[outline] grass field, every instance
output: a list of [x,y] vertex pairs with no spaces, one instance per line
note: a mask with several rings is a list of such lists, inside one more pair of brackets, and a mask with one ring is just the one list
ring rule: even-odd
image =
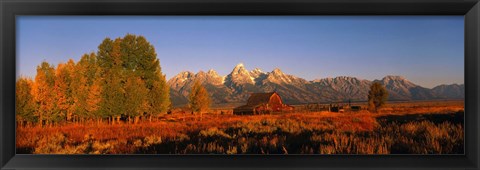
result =
[[197,115],[175,113],[163,116],[158,120],[152,122],[144,121],[137,124],[110,124],[93,122],[85,124],[70,124],[52,127],[17,127],[16,143],[17,147],[17,153],[52,154],[464,154],[464,108],[463,101],[429,101],[427,102],[399,102],[387,104],[379,113],[372,113],[365,111],[339,113],[329,112],[318,112],[241,116],[229,114],[219,114],[215,111],[209,114],[203,114],[202,119]]

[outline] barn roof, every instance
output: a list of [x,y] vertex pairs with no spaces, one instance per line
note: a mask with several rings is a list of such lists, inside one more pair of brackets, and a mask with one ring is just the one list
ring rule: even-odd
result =
[[268,104],[272,95],[276,93],[277,92],[271,92],[269,93],[252,93],[248,99],[247,102],[247,104],[242,106],[237,107],[233,110],[250,110],[260,105],[264,104]]
[[[234,108],[234,113],[245,112],[255,112],[254,109],[259,106],[267,104],[270,102],[270,98],[275,94],[279,96],[281,101],[281,97],[275,92],[271,92],[269,93],[252,93],[247,101],[247,104],[245,105]],[[286,107],[290,108],[294,108],[293,107],[282,103],[282,108],[286,108]]]
[[261,104],[265,104],[269,103],[270,99],[271,96],[277,92],[271,92],[269,93],[255,93],[251,94],[251,95],[247,101],[247,106],[256,106]]

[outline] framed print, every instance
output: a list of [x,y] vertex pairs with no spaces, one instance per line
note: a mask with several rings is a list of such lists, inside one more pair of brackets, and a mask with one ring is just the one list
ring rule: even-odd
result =
[[476,1],[361,1],[253,1],[213,1],[207,2],[185,1],[44,1],[2,1],[1,94],[1,169],[56,168],[113,168],[150,169],[220,168],[351,169],[387,168],[406,169],[479,169],[478,147],[478,73],[479,7]]

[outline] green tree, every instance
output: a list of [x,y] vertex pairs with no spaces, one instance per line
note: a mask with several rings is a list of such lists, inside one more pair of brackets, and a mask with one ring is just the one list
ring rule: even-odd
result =
[[123,76],[119,75],[119,71],[111,70],[105,74],[104,81],[102,84],[102,99],[100,103],[100,108],[101,108],[100,112],[103,117],[111,118],[112,121],[119,118],[125,111],[125,99],[126,101],[125,92],[126,94],[123,84]]
[[[97,111],[98,109],[87,109],[95,106],[90,105],[95,102],[96,106],[101,99],[100,94],[95,94],[101,92],[101,84],[100,70],[99,69],[95,53],[88,54],[84,54],[76,64],[74,69],[71,87],[73,95],[74,101],[73,107],[74,109],[74,115],[75,119],[80,119],[82,120],[95,118],[99,118]],[[96,82],[96,89],[92,90],[95,83]],[[91,98],[95,96],[99,98]]]
[[32,93],[33,80],[23,77],[21,77],[17,80],[16,85],[16,120],[21,124],[19,125],[24,125],[24,122],[36,122],[36,117],[34,114],[35,110],[36,110],[34,101],[34,97]]
[[154,82],[158,80],[157,71],[160,71],[159,62],[155,49],[143,36],[139,36],[128,34],[122,38],[120,43],[122,64],[125,69],[133,72],[137,76],[141,77],[146,83],[145,84],[149,90],[152,87]]
[[207,111],[210,105],[211,100],[209,95],[208,92],[205,87],[203,87],[199,81],[196,81],[192,87],[191,91],[189,95],[189,108],[194,112],[200,113],[201,119],[202,117],[203,112]]
[[152,116],[156,116],[167,111],[167,109],[170,104],[169,88],[166,82],[166,77],[162,74],[159,60],[157,59],[157,55],[153,46],[147,41],[145,37],[128,34],[122,38],[120,44],[121,50],[120,54],[123,68],[129,72],[133,72],[134,75],[140,77],[145,82],[144,86],[148,89],[147,104],[148,109],[146,111],[147,115]]
[[[109,118],[113,123],[114,119],[118,120],[121,116],[136,117],[147,115],[154,116],[165,113],[170,105],[170,90],[166,82],[165,75],[161,72],[160,62],[153,46],[142,36],[127,34],[126,36],[113,40],[109,38],[104,39],[98,47],[97,53],[84,54],[77,64],[70,59],[66,64],[59,64],[57,69],[45,62],[38,66],[35,81],[31,87],[34,104],[39,109],[35,109],[35,115],[38,119],[40,125],[63,121],[81,121],[93,118]],[[25,86],[25,83],[19,85]]]
[[153,81],[152,87],[149,92],[147,97],[149,108],[148,106],[149,110],[148,109],[147,113],[150,118],[149,120],[151,121],[152,116],[158,117],[161,114],[166,112],[171,104],[170,97],[170,89],[166,82],[166,80],[165,75],[161,74],[160,68],[159,67],[156,74],[158,77],[158,81]]
[[147,97],[148,91],[144,84],[143,80],[138,77],[134,76],[128,76],[128,77],[125,84],[125,93],[126,97],[125,106],[125,115],[128,116],[129,121],[133,116],[135,119],[135,123],[137,123],[140,116],[142,116],[144,112],[148,109],[148,105]]
[[120,55],[121,49],[120,44],[122,39],[118,38],[114,40],[107,38],[100,45],[98,49],[97,56],[97,60],[100,71],[100,77],[102,77],[101,88],[101,98],[99,112],[101,115],[101,117],[108,118],[114,123],[114,119],[118,119],[125,110],[125,91],[124,87],[125,79],[125,70],[122,66],[123,62]]
[[[112,109],[107,106],[113,106],[113,103],[126,103],[129,97],[133,97],[130,93],[131,89],[126,90],[126,83],[128,78],[132,76],[138,77],[142,80],[147,91],[145,109],[145,114],[151,116],[155,116],[161,113],[165,112],[170,103],[169,89],[164,75],[162,74],[160,65],[154,47],[142,36],[127,34],[125,37],[112,40],[108,38],[104,40],[100,46],[97,54],[98,60],[98,64],[102,71],[101,77],[105,78],[102,91],[104,101],[101,107],[102,112],[108,115],[112,115],[111,111]],[[107,97],[114,95],[108,93],[115,93],[115,91],[119,92],[124,91],[124,97],[121,101],[119,96],[117,97],[120,101],[106,101]],[[117,85],[111,85],[111,83],[120,83]],[[123,91],[119,89],[123,87]]]
[[368,102],[369,110],[377,112],[380,107],[384,105],[388,98],[388,93],[385,87],[381,84],[377,82],[374,82],[370,87],[370,89],[368,95]]
[[[109,38],[105,38],[102,42],[98,47],[97,56],[97,62],[99,67],[102,68],[102,71],[105,71],[105,69],[113,68],[115,64],[120,64],[122,63],[117,62],[121,60],[118,58],[113,58],[113,54],[112,56],[113,51],[114,41]],[[117,53],[119,52],[117,48]],[[119,56],[119,54],[115,55],[118,56]],[[116,63],[115,60],[118,60]]]

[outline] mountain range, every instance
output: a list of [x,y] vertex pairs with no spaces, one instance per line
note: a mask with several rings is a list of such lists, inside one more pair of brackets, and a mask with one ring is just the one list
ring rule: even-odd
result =
[[261,92],[270,92],[275,91],[280,94],[285,103],[291,104],[312,103],[336,102],[343,101],[366,101],[370,85],[374,82],[378,82],[385,86],[389,94],[389,100],[422,100],[445,99],[464,99],[465,93],[465,89],[463,84],[440,85],[430,89],[414,84],[402,76],[396,76],[388,75],[380,80],[366,80],[353,77],[343,76],[332,78],[326,78],[309,81],[302,78],[286,74],[277,68],[270,72],[265,72],[258,68],[248,71],[241,62],[233,69],[231,73],[225,76],[220,76],[216,71],[212,69],[206,72],[200,71],[196,74],[188,71],[182,72],[168,80],[173,105],[179,105],[186,104],[188,96],[192,86],[195,81],[200,81],[210,94],[214,104],[227,103],[244,103],[248,98],[250,93]]

